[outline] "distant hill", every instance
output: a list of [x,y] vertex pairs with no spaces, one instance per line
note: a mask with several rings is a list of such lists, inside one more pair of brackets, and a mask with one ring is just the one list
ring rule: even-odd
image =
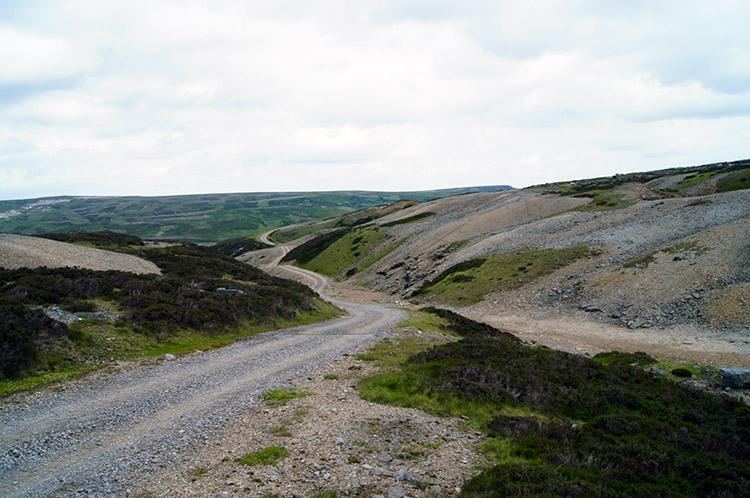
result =
[[31,235],[52,232],[87,231],[91,232],[107,230],[123,232],[145,238],[175,239],[198,243],[210,243],[241,236],[256,235],[278,227],[339,215],[366,208],[405,199],[421,201],[468,192],[507,190],[510,186],[485,186],[409,192],[380,192],[362,191],[210,194],[150,197],[86,197],[66,196],[35,199],[0,201],[0,232]]

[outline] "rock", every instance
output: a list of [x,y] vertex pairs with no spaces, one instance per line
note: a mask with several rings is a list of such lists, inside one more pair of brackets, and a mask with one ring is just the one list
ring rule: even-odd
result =
[[388,498],[403,498],[406,494],[404,488],[399,486],[397,486],[389,488],[387,494]]
[[361,463],[361,459],[358,455],[352,454],[349,457],[349,463]]
[[386,473],[386,469],[377,467],[372,469],[372,473],[375,475],[379,475],[377,476],[383,475]]
[[404,481],[406,477],[406,471],[402,469],[400,470],[398,470],[394,475],[395,480],[399,482]]
[[638,318],[628,323],[628,328],[633,329],[635,329],[647,326],[648,322],[644,319]]
[[217,293],[235,296],[239,296],[244,294],[244,291],[243,291],[239,289],[229,288],[220,287],[216,289]]
[[229,493],[225,492],[220,492],[215,495],[215,498],[230,498],[230,497]]
[[739,389],[750,388],[750,369],[737,367],[731,367],[727,368],[722,368],[720,372],[722,379],[723,386],[734,389]]
[[694,299],[701,299],[703,296],[700,292],[694,291],[690,293]]
[[667,374],[653,364],[650,368],[650,371],[655,374],[659,376],[665,377],[666,375]]
[[339,437],[339,438],[336,439],[336,444],[337,446],[341,446],[345,445],[345,441],[344,439]]
[[383,463],[388,463],[392,462],[393,458],[391,456],[387,455],[385,455],[378,460]]
[[173,355],[168,353],[164,355],[164,359],[170,361],[175,359],[176,357]]
[[444,495],[446,493],[445,492],[441,486],[437,485],[432,485],[427,488],[427,494],[430,496],[440,497]]
[[406,473],[404,480],[412,484],[420,489],[424,489],[431,485],[431,483],[417,476]]

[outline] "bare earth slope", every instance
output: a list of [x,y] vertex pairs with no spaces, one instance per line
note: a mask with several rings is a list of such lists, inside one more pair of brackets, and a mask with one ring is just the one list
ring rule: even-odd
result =
[[[612,210],[577,210],[589,202],[587,198],[555,195],[531,190],[468,194],[419,204],[375,221],[387,232],[392,251],[356,275],[335,275],[353,290],[362,285],[402,305],[439,305],[504,328],[526,339],[568,349],[592,352],[617,349],[631,351],[646,350],[667,359],[725,366],[750,366],[750,189],[687,198],[675,197],[642,184],[624,184],[613,191],[632,204]],[[559,249],[573,246],[586,246],[599,250],[599,255],[584,258],[512,290],[489,291],[480,302],[467,307],[434,299],[429,294],[411,297],[416,290],[456,264],[478,257],[526,252],[537,249]],[[424,212],[434,213],[420,221],[385,227],[391,221],[404,220]],[[387,249],[381,246],[362,256],[363,260]]]
[[0,234],[0,267],[8,269],[46,267],[50,268],[71,267],[76,267],[98,271],[116,270],[140,274],[160,273],[159,268],[153,263],[135,256],[36,237],[11,234]]

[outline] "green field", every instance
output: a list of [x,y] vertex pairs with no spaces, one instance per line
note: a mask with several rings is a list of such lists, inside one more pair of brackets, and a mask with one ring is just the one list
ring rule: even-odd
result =
[[175,239],[199,243],[210,243],[241,236],[256,235],[280,227],[344,214],[378,205],[389,204],[402,199],[421,201],[468,191],[502,190],[509,187],[471,187],[473,188],[407,192],[381,192],[359,191],[319,192],[210,194],[152,197],[54,197],[41,199],[0,201],[0,232],[7,233],[36,234],[54,232],[114,230],[146,238]]

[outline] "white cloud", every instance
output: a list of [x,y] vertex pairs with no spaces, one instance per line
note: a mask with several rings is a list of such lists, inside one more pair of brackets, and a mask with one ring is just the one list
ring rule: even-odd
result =
[[66,39],[16,29],[12,27],[0,25],[0,80],[0,84],[17,83],[37,83],[41,81],[65,78],[76,75],[89,68],[95,63],[95,57],[90,53]]
[[207,1],[138,0],[116,1],[73,0],[30,5],[0,30],[0,136],[28,145],[24,151],[0,147],[0,177],[13,179],[0,185],[0,197],[15,197],[21,193],[144,194],[213,191],[364,188],[403,190],[473,184],[528,184],[561,179],[742,158],[746,155],[750,122],[750,51],[743,20],[750,9],[739,2],[640,2],[618,5],[584,1],[488,2],[395,1],[391,2]]

